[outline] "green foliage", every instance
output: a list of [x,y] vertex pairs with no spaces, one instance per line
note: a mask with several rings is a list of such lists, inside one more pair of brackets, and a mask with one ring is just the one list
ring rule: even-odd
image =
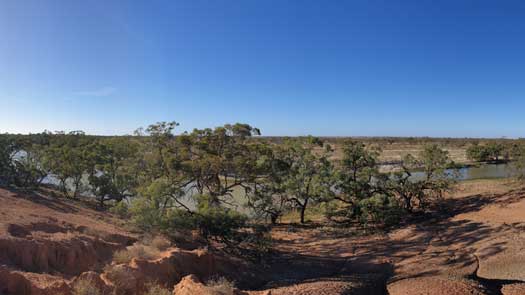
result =
[[83,178],[90,170],[93,165],[93,155],[91,151],[90,145],[93,139],[89,138],[82,132],[77,131],[66,134],[64,133],[58,133],[54,135],[50,145],[46,150],[42,158],[42,166],[60,181],[59,186],[64,195],[74,198],[78,197],[82,189],[82,182]]
[[9,185],[14,185],[23,188],[34,188],[38,186],[47,175],[47,173],[43,168],[41,163],[42,159],[42,153],[43,145],[39,144],[41,138],[36,135],[30,138],[7,135],[0,135],[0,184]]
[[12,137],[6,135],[0,136],[0,185],[8,185],[14,183],[15,173],[15,169],[13,161],[13,158],[17,150],[15,143]]
[[363,143],[352,141],[348,141],[343,150],[343,158],[335,175],[335,188],[337,192],[334,196],[334,200],[338,201],[340,205],[332,208],[327,213],[330,219],[341,222],[346,222],[357,220],[366,224],[371,219],[377,219],[382,209],[387,210],[387,206],[376,200],[381,199],[388,200],[390,199],[384,196],[386,176],[379,173],[377,161],[379,153],[378,149],[367,150]]
[[130,215],[129,208],[128,204],[124,201],[119,201],[113,206],[109,209],[110,212],[117,215],[118,216],[123,219],[125,219],[129,217]]
[[283,174],[282,183],[283,190],[292,206],[297,207],[300,211],[300,222],[305,223],[305,212],[309,204],[315,204],[328,200],[332,194],[333,176],[333,168],[332,164],[329,160],[329,150],[319,153],[315,153],[313,149],[309,146],[297,141],[288,141],[282,146],[278,147],[276,152],[279,159],[286,168],[286,172]]
[[469,159],[479,162],[483,162],[498,161],[500,160],[501,156],[505,155],[504,153],[506,148],[503,144],[496,142],[490,142],[490,143],[483,145],[476,144],[472,145],[468,148],[466,152]]
[[169,198],[158,194],[159,193],[153,190],[146,194],[141,194],[141,196],[133,199],[130,206],[129,211],[131,213],[132,219],[136,225],[144,230],[149,231],[156,229],[166,229],[167,218],[166,213],[168,207],[171,203]]
[[[59,189],[68,197],[90,196],[99,203],[101,210],[111,205],[109,210],[123,218],[130,218],[138,227],[151,232],[175,233],[180,230],[197,230],[207,240],[213,239],[231,245],[247,242],[256,248],[265,249],[269,240],[266,232],[255,229],[249,221],[269,220],[273,225],[285,214],[298,211],[300,221],[305,222],[305,213],[307,209],[320,215],[325,212],[330,219],[339,222],[350,223],[394,225],[403,213],[426,208],[431,201],[438,198],[451,187],[452,182],[445,169],[452,164],[446,152],[433,145],[428,145],[418,157],[406,156],[401,171],[390,175],[380,173],[378,159],[380,151],[357,141],[345,141],[342,160],[335,161],[333,148],[324,139],[311,136],[285,140],[277,145],[271,140],[253,138],[261,132],[250,125],[240,123],[212,128],[198,129],[175,136],[176,122],[159,122],[136,132],[135,136],[115,137],[99,137],[87,136],[81,131],[48,133],[25,136],[0,136],[0,184],[36,189],[47,175],[58,180]],[[504,152],[498,142],[490,142],[479,151],[481,146],[473,146],[468,154],[479,159],[498,159]],[[241,193],[254,216],[251,220],[237,212],[235,202]],[[412,179],[413,170],[424,171],[424,179]],[[415,142],[434,142],[430,139],[411,139]],[[382,139],[377,144],[386,144],[393,139]]]
[[514,161],[513,162],[512,164],[515,176],[521,181],[525,180],[525,145],[523,142],[519,142],[521,143],[516,144],[511,148],[510,152]]
[[[444,192],[448,191],[454,182],[454,176],[445,170],[452,165],[447,152],[441,149],[436,145],[426,145],[417,158],[408,155],[404,158],[401,170],[392,174],[383,174],[379,172],[377,160],[379,154],[378,150],[369,150],[361,143],[350,141],[345,144],[343,159],[336,174],[336,193],[327,209],[327,216],[331,219],[338,222],[347,222],[356,221],[362,224],[381,224],[385,226],[391,226],[397,224],[404,212],[414,212],[414,207],[425,209],[431,201],[441,198]],[[415,170],[423,171],[424,175],[421,179],[414,178],[412,174]]]
[[27,188],[34,188],[38,187],[47,175],[47,172],[42,168],[41,161],[41,154],[38,150],[28,149],[24,149],[24,154],[13,160],[15,173],[15,180],[14,182],[17,186]]
[[247,200],[247,206],[253,210],[256,218],[269,219],[272,224],[276,224],[278,219],[290,208],[290,202],[286,188],[286,183],[290,166],[289,162],[285,161],[283,154],[278,152],[279,148],[276,146],[272,146],[265,144],[253,145],[257,150],[258,157],[256,163],[256,168],[258,177],[254,177],[252,182],[248,185],[244,187]]
[[[412,212],[415,206],[424,209],[428,206],[431,200],[437,200],[441,199],[444,193],[450,190],[457,176],[454,171],[447,172],[447,168],[454,166],[448,156],[448,152],[441,149],[436,145],[427,145],[417,159],[409,154],[404,158],[401,171],[394,173],[389,183],[389,189],[399,200],[405,210]],[[415,170],[423,170],[424,176],[419,179],[413,177],[411,172]]]
[[134,190],[137,184],[138,175],[137,162],[138,144],[132,139],[116,137],[96,142],[90,146],[90,157],[89,180],[91,192],[98,200],[100,207],[104,207],[105,202],[111,200],[120,202],[124,199],[134,195]]
[[197,213],[193,215],[194,224],[196,228],[198,228],[201,234],[205,239],[214,238],[227,242],[235,238],[237,231],[238,230],[245,226],[247,220],[246,216],[241,214],[234,210],[218,206],[209,201],[209,196],[204,196],[199,201]]
[[376,194],[371,197],[361,200],[358,205],[360,211],[359,218],[359,223],[366,225],[370,223],[375,224],[381,224],[387,227],[394,226],[398,224],[404,212],[395,198],[385,194]]
[[258,175],[257,164],[257,150],[248,142],[248,138],[259,133],[258,129],[244,124],[236,124],[234,125],[227,125],[213,129],[196,129],[190,134],[180,136],[179,141],[187,156],[184,160],[184,166],[190,181],[188,185],[200,195],[208,195],[211,203],[219,204],[230,201],[234,190],[251,182]]

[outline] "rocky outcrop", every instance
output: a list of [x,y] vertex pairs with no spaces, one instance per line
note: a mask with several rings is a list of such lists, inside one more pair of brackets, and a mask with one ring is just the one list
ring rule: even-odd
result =
[[0,294],[32,295],[53,295],[58,294],[67,295],[71,294],[70,289],[66,281],[59,279],[55,279],[50,280],[46,277],[38,278],[39,275],[25,273],[8,269],[4,267],[0,267]]
[[0,237],[0,264],[13,266],[23,271],[38,273],[44,273],[57,272],[66,275],[78,275],[91,269],[95,266],[111,260],[114,251],[121,249],[135,239],[118,235],[86,234],[87,230],[70,224],[51,222],[38,222],[26,225],[10,224],[7,227],[8,236]]
[[20,238],[4,238],[0,239],[0,263],[16,266],[22,270],[39,273],[58,272],[68,275],[78,275],[83,272],[92,269],[92,267],[102,262],[110,260],[114,251],[123,247],[122,245],[104,242],[105,241],[83,237],[76,237],[69,240],[56,241],[48,240],[36,240]]
[[205,250],[196,250],[190,251],[179,249],[175,249],[165,253],[162,258],[152,261],[136,259],[133,259],[129,266],[146,278],[152,278],[166,285],[171,285],[171,286],[181,280],[185,275],[193,274],[200,278],[207,278],[216,273],[216,261],[213,254]]
[[239,290],[235,288],[219,286],[211,287],[205,285],[201,282],[197,276],[193,275],[188,275],[181,280],[174,288],[173,295],[193,295],[197,294],[204,295],[248,295],[248,293]]
[[185,276],[192,274],[199,278],[204,279],[209,278],[217,273],[215,256],[210,252],[203,250],[196,250],[190,251],[175,248],[167,251],[163,253],[161,258],[153,260],[147,260],[134,258],[129,264],[125,264],[113,265],[107,268],[103,276],[113,287],[120,289],[122,294],[127,294],[135,290],[143,290],[148,282],[155,282],[165,287],[171,288]]
[[201,294],[205,295],[211,293],[203,283],[194,275],[190,275],[185,277],[174,287],[173,293],[175,295],[182,295]]
[[514,284],[504,285],[501,290],[501,294],[504,295],[521,295],[525,294],[525,283],[516,283],[518,284]]

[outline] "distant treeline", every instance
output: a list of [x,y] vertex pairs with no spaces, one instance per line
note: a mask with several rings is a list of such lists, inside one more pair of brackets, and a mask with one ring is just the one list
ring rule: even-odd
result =
[[[516,139],[508,138],[459,138],[421,137],[374,137],[358,136],[354,137],[350,136],[334,137],[320,136],[319,139],[332,144],[344,144],[346,141],[351,140],[358,141],[367,144],[416,144],[418,145],[433,144],[462,147],[473,144],[483,144],[495,142],[504,143],[521,142],[525,142],[525,139],[521,138]],[[290,138],[306,139],[310,136],[285,137],[287,136],[262,136],[261,140],[267,140],[274,143],[281,143]]]

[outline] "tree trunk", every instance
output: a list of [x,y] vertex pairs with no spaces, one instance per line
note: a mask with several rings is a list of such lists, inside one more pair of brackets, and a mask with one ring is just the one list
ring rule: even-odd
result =
[[305,200],[304,204],[301,205],[300,218],[301,225],[302,224],[306,223],[305,222],[305,211],[307,207],[308,202],[308,198],[306,199]]
[[278,216],[277,214],[270,214],[271,223],[272,225],[276,225],[277,224]]

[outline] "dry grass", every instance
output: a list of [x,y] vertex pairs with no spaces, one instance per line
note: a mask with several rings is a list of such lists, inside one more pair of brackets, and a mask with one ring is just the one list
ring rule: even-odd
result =
[[128,250],[124,249],[126,250],[120,250],[116,251],[113,255],[113,261],[118,264],[127,263],[129,263],[132,259],[133,258],[128,251]]
[[132,272],[128,267],[121,265],[108,265],[104,268],[104,272],[107,278],[115,285],[115,289],[116,293],[120,293],[130,288],[130,286],[133,286],[132,282],[134,281],[134,277]]
[[161,252],[167,250],[171,245],[170,241],[165,238],[161,236],[156,236],[154,237],[146,237],[140,242],[128,247],[123,250],[116,251],[113,256],[113,261],[118,264],[128,263],[134,258],[145,260],[150,260],[155,259],[159,257]]
[[210,291],[215,295],[234,295],[235,293],[235,287],[234,283],[223,277],[218,277],[216,278],[208,281],[206,284]]
[[116,251],[113,256],[113,261],[117,263],[117,264],[128,263],[134,258],[145,260],[150,260],[155,259],[159,257],[160,253],[159,249],[154,247],[136,243],[136,244],[128,247],[124,250]]
[[[379,162],[392,162],[400,161],[405,155],[410,154],[417,156],[424,148],[427,143],[420,143],[416,142],[412,143],[400,141],[402,142],[385,143],[381,144],[373,143],[366,143],[367,147],[377,146],[381,148],[381,152],[379,156]],[[440,147],[448,151],[452,160],[457,163],[470,163],[466,156],[466,150],[470,144],[461,145],[457,145],[449,143],[440,142],[436,142]],[[343,158],[343,145],[339,143],[333,144],[331,145],[336,150],[332,159],[339,160]]]
[[144,239],[143,244],[152,247],[157,250],[160,251],[164,251],[171,247],[171,242],[167,239],[164,237],[160,236],[156,236],[152,238],[148,238]]
[[[87,227],[82,229],[82,233],[88,236],[89,236],[103,240],[109,240],[110,238],[110,234],[104,231],[92,228]],[[104,222],[106,222],[105,219]]]
[[146,293],[145,291],[144,295],[171,295],[171,292],[167,289],[157,284],[153,283],[146,285]]
[[91,280],[87,279],[82,280],[82,279],[76,282],[73,288],[72,293],[74,295],[101,295],[102,293],[95,285]]

